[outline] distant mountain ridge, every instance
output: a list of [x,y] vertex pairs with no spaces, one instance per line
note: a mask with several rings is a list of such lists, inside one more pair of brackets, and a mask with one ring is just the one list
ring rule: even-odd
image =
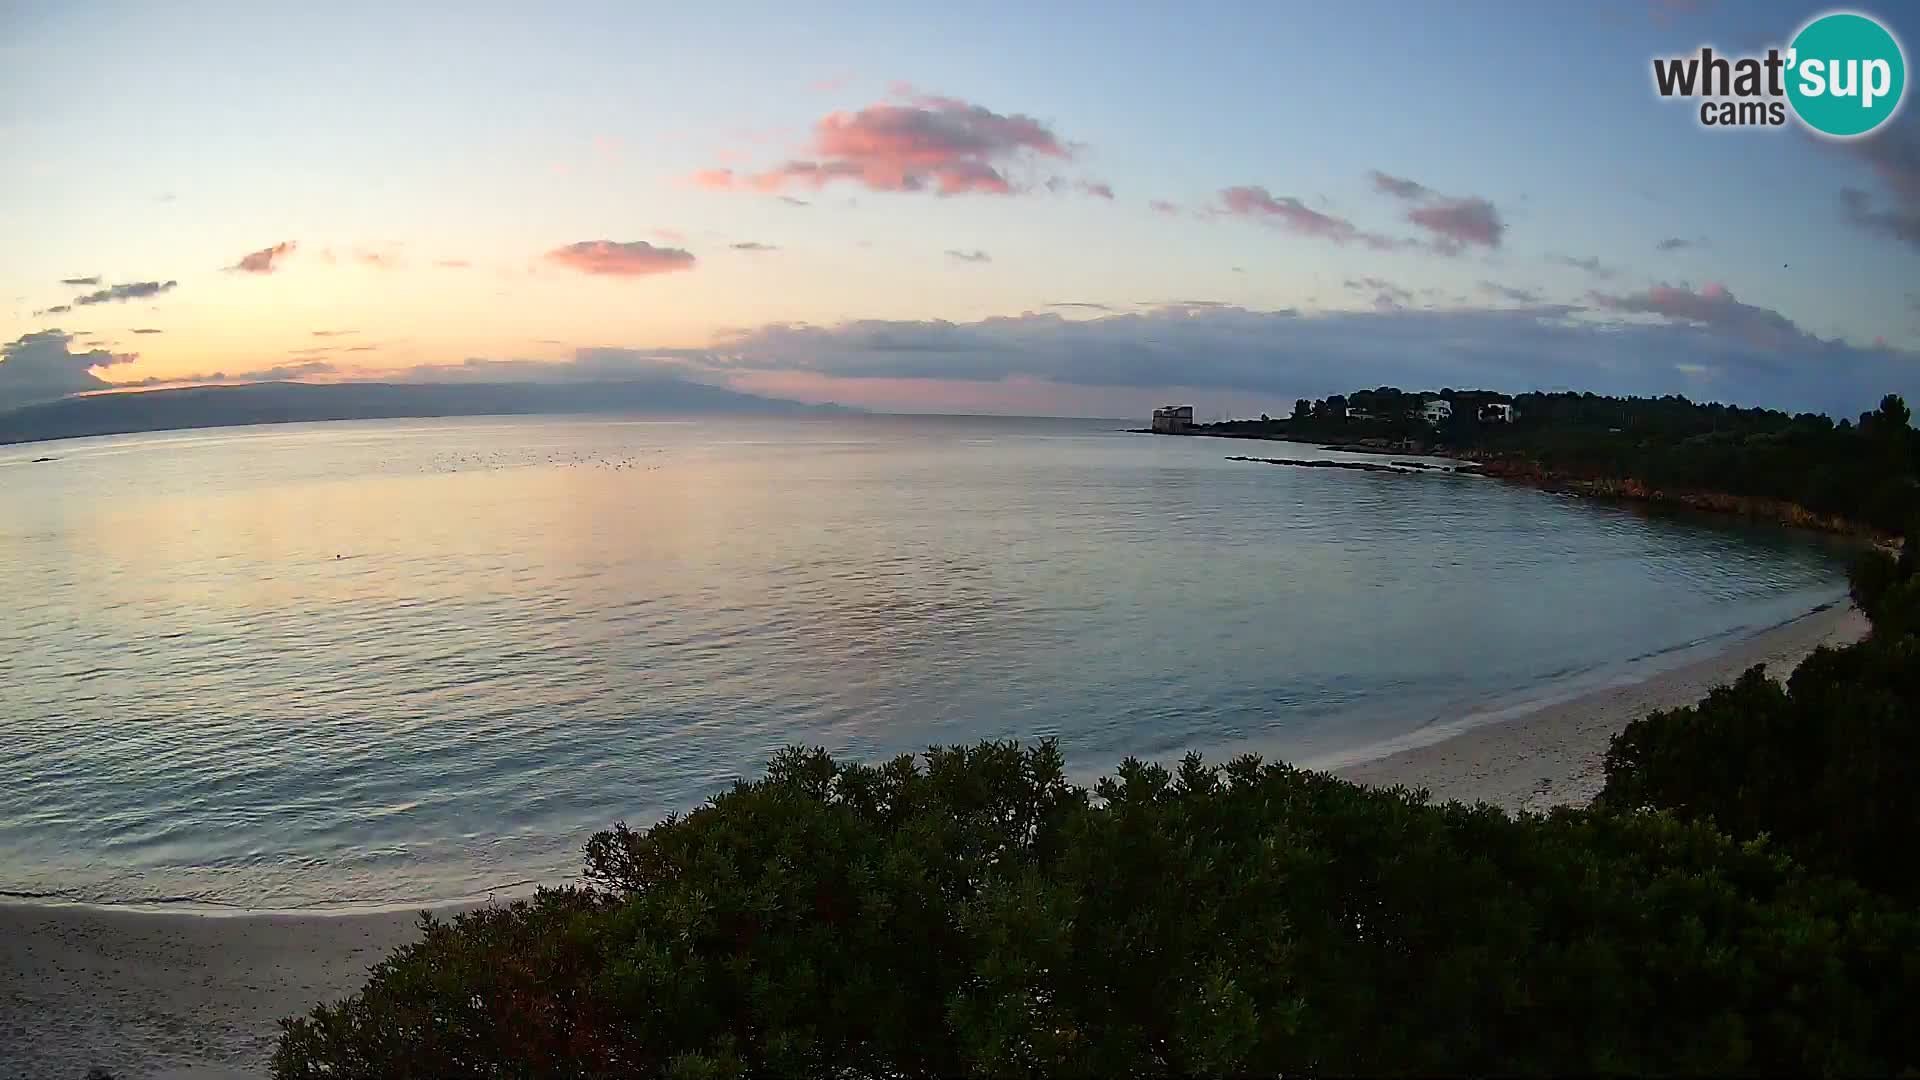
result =
[[811,405],[679,380],[655,380],[549,383],[349,383],[316,384],[277,382],[183,388],[70,397],[0,412],[0,444],[164,430],[337,420],[531,414],[743,414],[800,415],[859,411],[836,405]]

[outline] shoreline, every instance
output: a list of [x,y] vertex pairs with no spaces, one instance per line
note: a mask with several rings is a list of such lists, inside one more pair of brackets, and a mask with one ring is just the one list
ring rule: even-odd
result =
[[317,1004],[344,996],[364,984],[368,969],[415,935],[419,911],[329,915],[214,915],[111,910],[97,907],[6,903],[0,909],[0,1077],[80,1078],[93,1068],[105,1068],[118,1080],[232,1080],[265,1076],[283,1017],[303,1014]]
[[[264,1075],[278,1034],[278,1021],[360,989],[369,968],[415,936],[420,910],[443,914],[480,905],[472,901],[375,911],[278,913],[154,911],[79,904],[0,901],[0,1080],[16,1076],[81,1077],[92,1067],[107,1068],[119,1080],[227,1080]],[[1718,645],[1706,654],[1632,682],[1582,690],[1563,698],[1530,699],[1307,765],[1367,786],[1425,788],[1435,801],[1487,802],[1514,813],[1589,802],[1603,784],[1602,762],[1611,735],[1648,712],[1692,703],[1757,662],[1782,679],[1815,647],[1857,641],[1867,630],[1865,617],[1843,598]]]
[[1865,637],[1869,626],[1863,614],[1844,598],[1734,640],[1704,655],[1634,682],[1602,686],[1561,700],[1514,707],[1498,718],[1458,722],[1356,752],[1319,766],[1339,777],[1368,786],[1426,788],[1435,801],[1487,802],[1510,812],[1543,812],[1555,806],[1588,804],[1604,785],[1603,759],[1612,736],[1629,723],[1653,711],[1695,704],[1714,686],[1731,682],[1756,663],[1765,666],[1769,675],[1784,680],[1816,647],[1848,645]]

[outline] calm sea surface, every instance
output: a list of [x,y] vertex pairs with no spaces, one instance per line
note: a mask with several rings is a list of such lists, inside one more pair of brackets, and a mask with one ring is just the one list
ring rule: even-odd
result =
[[1127,435],[1102,422],[858,417],[680,423],[495,418],[304,425],[118,437],[0,449],[0,892],[104,902],[191,902],[284,908],[447,899],[572,872],[593,829],[690,808],[789,743],[817,744],[865,760],[983,737],[1058,735],[1076,772],[1104,769],[1122,757],[1251,750],[1309,763],[1556,687],[1642,674],[1689,647],[1776,623],[1841,594],[1842,551],[1807,537],[1631,512],[1468,477],[1380,475],[1227,462],[1226,454],[1331,457],[1313,447]]

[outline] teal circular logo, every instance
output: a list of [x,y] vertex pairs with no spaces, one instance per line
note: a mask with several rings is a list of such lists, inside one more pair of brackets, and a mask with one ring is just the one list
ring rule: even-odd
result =
[[1903,50],[1892,34],[1872,18],[1849,12],[1837,12],[1817,18],[1802,28],[1791,43],[1788,55],[1787,96],[1801,121],[1817,132],[1845,139],[1871,132],[1895,114],[1906,88]]

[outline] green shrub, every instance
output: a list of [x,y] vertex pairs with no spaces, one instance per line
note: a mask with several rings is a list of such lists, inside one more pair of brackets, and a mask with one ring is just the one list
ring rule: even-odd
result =
[[1766,836],[1810,868],[1850,878],[1908,901],[1920,900],[1920,863],[1913,856],[1915,826],[1920,826],[1920,636],[1920,575],[1916,575],[1916,544],[1907,543],[1898,557],[1879,551],[1867,552],[1850,571],[1851,597],[1874,626],[1869,640],[1845,648],[1818,650],[1800,664],[1784,687],[1754,667],[1732,686],[1717,688],[1697,705],[1654,713],[1627,726],[1610,744],[1600,804],[1619,810],[1661,809],[1686,820],[1709,821],[1738,840]]
[[361,993],[287,1024],[273,1067],[277,1077],[566,1077],[1206,1072],[1878,1072],[1920,1066],[1920,1031],[1909,1020],[1920,991],[1920,928],[1913,917],[1847,883],[1808,877],[1777,851],[1667,816],[1566,811],[1512,820],[1493,808],[1427,805],[1424,795],[1377,791],[1245,757],[1218,769],[1191,757],[1175,772],[1130,761],[1090,792],[1068,784],[1055,747],[989,743],[871,767],[837,764],[821,752],[783,751],[762,778],[640,833],[618,826],[588,846],[589,889],[546,891],[533,901],[426,922],[424,937],[381,964]]
[[1871,641],[1841,649],[1819,649],[1800,665],[1784,688],[1755,667],[1731,687],[1719,687],[1698,705],[1655,713],[1629,725],[1612,742],[1605,763],[1607,781],[1598,801],[1612,809],[1664,809],[1683,819],[1709,821],[1738,840],[1766,835],[1809,867],[1848,877],[1909,900],[1920,899],[1920,863],[1914,858],[1914,829],[1920,822],[1920,637],[1876,635]]
[[[1868,552],[1855,562],[1849,572],[1850,594],[1853,602],[1871,621],[1876,635],[1885,638],[1920,633],[1920,577],[1915,574],[1916,551],[1920,549],[1920,539],[1903,545],[1898,556],[1878,550]],[[1920,538],[1920,531],[1910,531],[1907,535]]]

